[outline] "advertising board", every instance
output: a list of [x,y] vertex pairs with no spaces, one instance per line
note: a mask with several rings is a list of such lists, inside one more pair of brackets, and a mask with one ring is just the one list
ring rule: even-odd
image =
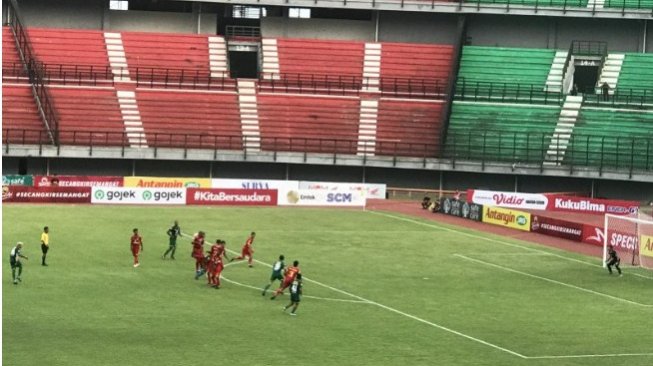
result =
[[545,210],[548,205],[548,199],[545,195],[541,194],[496,191],[476,190],[471,189],[467,191],[467,202],[479,204],[490,207],[499,207],[525,209]]
[[91,203],[91,189],[87,187],[42,187],[16,186],[3,186],[3,194],[2,198],[3,202],[43,203]]
[[211,188],[207,189],[203,188],[187,188],[186,203],[189,205],[225,205],[268,206],[277,206],[277,189],[225,189]]
[[498,207],[493,207],[483,206],[483,216],[482,220],[483,222],[524,231],[531,231],[531,214],[526,212]]
[[211,188],[211,179],[207,178],[189,178],[167,177],[148,177],[135,176],[131,177],[124,177],[124,187],[145,188]]
[[386,195],[386,184],[358,183],[345,183],[327,182],[305,181],[299,181],[299,189],[306,190],[318,190],[341,191],[351,191],[353,192],[364,191],[367,199],[385,199]]
[[279,191],[278,204],[286,206],[323,206],[362,207],[366,205],[365,191],[341,191],[319,190],[300,190]]
[[550,236],[558,237],[580,242],[583,236],[583,224],[566,221],[538,215],[533,215],[531,221],[531,231],[534,232],[544,234]]
[[583,197],[556,195],[547,195],[548,201],[547,210],[554,211],[574,212],[581,213],[602,215],[608,213],[618,215],[637,215],[639,208],[639,203],[634,201],[598,199]]
[[95,204],[148,204],[146,205],[175,204],[182,205],[186,204],[186,188],[177,189],[173,188],[134,188],[116,187],[112,188],[98,187],[92,187],[91,202]]
[[58,176],[34,176],[34,185],[38,187],[48,187],[52,186],[67,187],[91,187],[95,186],[100,187],[119,187],[123,186],[123,177],[115,176],[79,176],[65,175],[61,176],[57,175]]

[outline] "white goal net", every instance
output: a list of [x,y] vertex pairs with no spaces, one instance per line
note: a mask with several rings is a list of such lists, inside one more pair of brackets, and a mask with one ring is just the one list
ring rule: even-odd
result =
[[620,256],[622,264],[629,264],[646,268],[653,269],[653,221],[640,219],[630,217],[605,214],[603,260],[605,266],[608,255],[608,247],[612,246]]

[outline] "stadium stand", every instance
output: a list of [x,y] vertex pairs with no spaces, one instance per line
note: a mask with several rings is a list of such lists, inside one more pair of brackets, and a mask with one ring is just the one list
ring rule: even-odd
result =
[[441,131],[442,127],[441,114],[444,103],[437,101],[411,101],[383,98],[379,100],[376,140],[376,155],[393,155],[423,157],[436,156],[439,152],[441,141]]
[[200,75],[206,78],[210,75],[208,40],[206,36],[199,35],[166,34],[134,32],[122,32],[121,34],[130,75],[139,75],[139,77],[157,79],[165,78],[165,74],[153,69],[168,69],[168,75],[177,76],[183,73],[194,75]]
[[364,43],[351,41],[308,40],[302,39],[288,39],[282,38],[277,40],[279,68],[281,74],[293,74],[347,76],[363,77]]
[[501,4],[520,5],[532,7],[538,6],[539,7],[587,7],[588,3],[588,0],[465,0],[465,2],[480,4]]
[[359,120],[359,98],[349,97],[335,97],[300,95],[268,94],[258,94],[258,111],[261,134],[261,149],[265,150],[328,153],[356,154]]
[[229,149],[242,150],[241,125],[238,104],[238,97],[236,93],[226,92],[159,90],[136,89],[136,97],[141,118],[149,146],[158,147],[174,147],[185,146],[193,148]]
[[2,59],[3,69],[11,68],[13,64],[20,64],[21,60],[18,51],[17,51],[11,28],[7,26],[2,26]]
[[91,66],[103,70],[110,66],[104,39],[103,32],[94,30],[53,29],[37,28],[29,28],[28,33],[37,58],[41,62],[50,65],[79,66]]
[[632,89],[636,92],[642,93],[644,90],[648,90],[648,95],[653,95],[653,55],[649,54],[644,54],[626,53],[619,76],[617,84],[617,88],[621,91]]
[[[472,103],[458,101],[453,103],[452,113],[450,119],[446,145],[445,156],[477,160],[512,161],[530,161],[537,160],[542,161],[555,129],[561,110],[560,106],[543,106],[510,104]],[[469,156],[459,156],[460,151],[465,151]]]
[[583,107],[576,123],[568,151],[565,157],[565,162],[573,165],[606,166],[617,167],[621,165],[628,166],[632,165],[638,168],[646,168],[653,164],[653,160],[650,156],[653,146],[647,145],[646,140],[650,142],[653,137],[653,113],[646,111],[636,111],[630,110]]
[[[16,140],[27,143],[47,142],[44,126],[39,115],[32,93],[30,86],[28,84],[20,85],[13,84],[11,85],[3,84],[2,89],[2,124],[5,131],[3,134],[3,142],[12,141]],[[24,130],[26,131],[9,132],[5,132],[9,129]],[[15,136],[16,132],[20,136]]]
[[423,80],[440,88],[444,92],[451,72],[453,52],[453,46],[447,45],[431,45],[411,44],[381,43],[381,66],[380,70],[381,86],[382,90],[390,90],[397,85],[400,89],[408,87],[407,82],[413,81],[416,84]]
[[606,8],[610,8],[631,9],[653,9],[653,0],[605,0],[604,5],[602,5]]
[[544,88],[555,54],[556,50],[537,49],[470,46],[463,47],[459,71],[458,88],[462,88],[462,83],[472,85],[477,82],[506,83],[529,85]]
[[121,146],[126,141],[124,137],[124,124],[115,90],[111,88],[59,87],[52,86],[48,88],[53,99],[58,113],[60,130],[59,138],[62,144],[79,145]]

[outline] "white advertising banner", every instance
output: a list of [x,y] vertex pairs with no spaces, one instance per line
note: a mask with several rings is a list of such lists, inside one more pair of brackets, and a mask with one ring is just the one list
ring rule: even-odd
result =
[[350,191],[340,190],[336,191],[322,190],[311,190],[301,189],[299,190],[279,190],[278,195],[278,205],[285,206],[333,206],[364,207],[366,203],[365,191]]
[[491,191],[479,190],[467,190],[467,201],[473,203],[489,206],[509,208],[531,209],[542,210],[547,210],[548,198],[542,194],[511,192]]
[[91,203],[96,204],[150,204],[154,205],[159,204],[173,204],[186,205],[186,188],[134,188],[112,187],[92,187]]
[[299,190],[299,181],[279,180],[246,179],[211,179],[211,187],[221,189],[249,189],[266,190],[270,189],[289,190]]
[[327,182],[305,181],[299,181],[299,189],[305,189],[337,191],[344,191],[357,192],[364,191],[366,194],[366,198],[371,199],[386,199],[386,184],[354,183],[345,183]]

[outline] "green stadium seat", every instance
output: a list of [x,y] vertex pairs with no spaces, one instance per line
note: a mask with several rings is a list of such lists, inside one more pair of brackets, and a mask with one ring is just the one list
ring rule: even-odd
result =
[[627,89],[631,89],[635,92],[643,93],[646,89],[648,95],[653,95],[653,54],[645,54],[627,53],[625,56],[617,84],[617,89],[624,93]]

